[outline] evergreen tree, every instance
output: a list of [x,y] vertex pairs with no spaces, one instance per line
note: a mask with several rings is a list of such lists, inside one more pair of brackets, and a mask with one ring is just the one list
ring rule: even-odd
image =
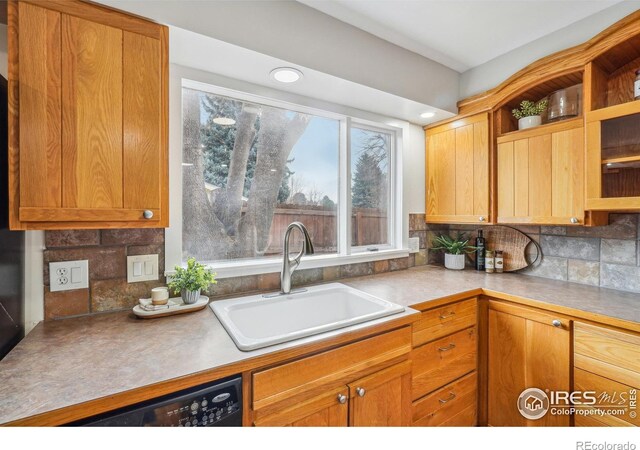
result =
[[367,152],[362,152],[356,164],[356,170],[353,178],[352,189],[352,204],[355,207],[368,208],[386,208],[386,177],[380,168],[379,163],[375,156]]

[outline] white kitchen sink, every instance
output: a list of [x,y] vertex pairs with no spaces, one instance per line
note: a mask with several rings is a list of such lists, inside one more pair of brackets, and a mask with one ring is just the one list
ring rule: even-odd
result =
[[403,312],[403,307],[339,283],[332,283],[308,288],[305,292],[301,292],[269,298],[259,295],[212,302],[210,306],[240,350],[248,351],[317,334]]

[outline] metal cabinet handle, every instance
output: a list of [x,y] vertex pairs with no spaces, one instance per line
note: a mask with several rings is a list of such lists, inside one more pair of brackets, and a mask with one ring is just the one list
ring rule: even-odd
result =
[[340,404],[345,404],[347,401],[347,396],[342,394],[338,394],[337,399]]
[[154,214],[153,211],[149,210],[145,210],[143,213],[143,217],[146,219],[150,219],[153,218]]
[[570,219],[570,223],[575,224],[576,224],[580,223],[579,219],[575,217],[571,217]]
[[480,216],[479,219],[480,222],[482,222],[486,221],[486,218],[484,216]]
[[453,343],[451,343],[446,347],[442,347],[438,348],[438,351],[442,352],[449,351],[455,348],[457,346]]
[[445,319],[449,318],[453,316],[455,316],[455,312],[452,311],[445,315],[445,314],[439,316],[440,319]]
[[456,394],[454,392],[450,392],[450,394],[448,398],[446,399],[439,399],[439,402],[442,404],[448,403],[456,398]]
[[562,322],[560,320],[556,319],[555,318],[552,322],[552,324],[553,326],[558,328],[562,327]]
[[366,392],[364,388],[360,387],[356,388],[356,390],[357,396],[363,397],[365,397],[364,396]]

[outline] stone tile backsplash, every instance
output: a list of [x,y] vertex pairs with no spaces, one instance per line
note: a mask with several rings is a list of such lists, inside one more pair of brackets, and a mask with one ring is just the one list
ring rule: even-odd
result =
[[[543,256],[541,261],[534,267],[524,270],[522,274],[616,289],[633,292],[640,292],[640,214],[610,214],[609,225],[596,227],[550,226],[515,226],[540,244]],[[427,248],[431,246],[432,237],[443,232],[468,231],[473,239],[478,226],[427,224],[423,228],[424,238],[427,242]],[[429,263],[442,264],[442,255],[427,249]]]
[[[45,236],[44,267],[43,280],[45,291],[44,303],[46,320],[131,309],[140,297],[148,296],[151,288],[165,284],[164,276],[158,281],[127,283],[126,256],[148,254],[159,254],[159,273],[165,273],[164,229],[114,229],[110,230],[90,230],[46,231]],[[426,227],[423,215],[412,216],[411,229],[418,228],[423,235],[420,241],[420,252],[403,258],[295,271],[292,280],[296,286],[405,269],[417,265],[427,264]],[[62,292],[50,292],[48,262],[89,259],[89,288]],[[208,295],[214,299],[262,291],[272,291],[280,288],[280,273],[267,274],[219,279],[217,284],[210,288]]]
[[[154,282],[126,283],[126,255],[159,254],[160,273],[164,273],[164,229],[125,229],[119,230],[91,230],[47,231],[45,235],[44,267],[43,280],[45,291],[45,320],[131,309],[140,297],[147,296],[151,288],[165,283],[164,277]],[[562,280],[640,293],[640,223],[638,214],[611,214],[609,226],[595,227],[520,226],[516,227],[541,244],[543,257],[539,265],[521,272],[526,275]],[[465,231],[474,239],[477,226],[465,225],[426,224],[424,214],[409,214],[409,235],[420,239],[420,252],[403,258],[295,271],[293,278],[294,285],[303,285],[352,277],[406,269],[418,265],[443,263],[443,253],[429,250],[438,234]],[[89,259],[89,289],[50,293],[48,262]],[[279,272],[257,275],[220,279],[207,294],[214,299],[262,291],[270,291],[279,289]]]

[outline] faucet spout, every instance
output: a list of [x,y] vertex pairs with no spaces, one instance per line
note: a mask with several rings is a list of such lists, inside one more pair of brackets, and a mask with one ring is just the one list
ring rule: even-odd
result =
[[[314,248],[308,231],[302,222],[292,222],[287,228],[284,235],[283,250],[283,264],[281,274],[281,294],[289,294],[291,291],[291,276],[300,263],[303,255],[312,254],[314,253]],[[303,236],[303,246],[299,253],[292,259],[291,258],[289,252],[289,242],[291,234],[294,229],[300,231]]]

